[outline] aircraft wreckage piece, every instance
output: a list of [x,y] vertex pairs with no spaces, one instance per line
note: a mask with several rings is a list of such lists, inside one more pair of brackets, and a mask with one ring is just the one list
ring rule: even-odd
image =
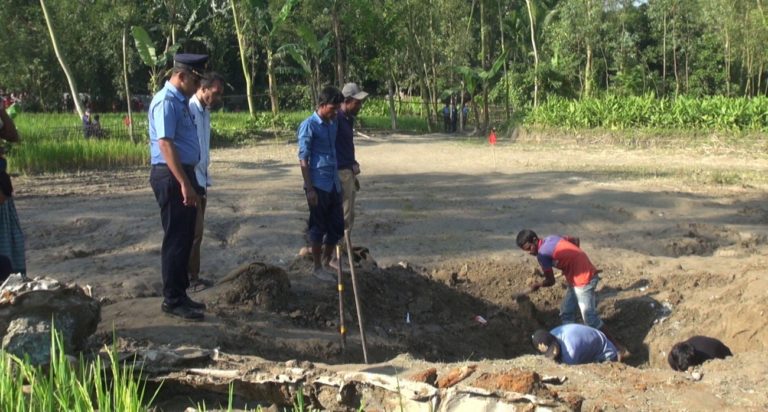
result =
[[100,305],[91,295],[90,286],[83,287],[73,284],[65,285],[54,279],[41,277],[28,281],[17,275],[12,275],[0,289],[0,334],[2,338],[2,349],[21,358],[27,355],[33,364],[46,364],[50,361],[51,339],[51,331],[54,327],[62,337],[65,353],[72,354],[84,348],[87,340],[96,330],[100,319]]

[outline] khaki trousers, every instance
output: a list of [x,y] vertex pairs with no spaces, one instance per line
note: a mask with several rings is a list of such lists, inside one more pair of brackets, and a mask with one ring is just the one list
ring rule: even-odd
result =
[[356,195],[355,176],[351,169],[339,169],[339,177],[342,185],[344,220],[345,230],[351,230],[354,222],[354,208]]
[[204,229],[204,217],[207,200],[206,196],[201,196],[198,203],[193,242],[190,256],[188,272],[190,281],[198,280],[199,277],[200,269],[200,258],[201,254],[200,252]]

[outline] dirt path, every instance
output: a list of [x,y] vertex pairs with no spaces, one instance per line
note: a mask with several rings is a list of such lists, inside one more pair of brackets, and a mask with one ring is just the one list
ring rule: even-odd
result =
[[[536,263],[514,247],[514,236],[521,228],[532,228],[541,234],[562,233],[577,235],[594,262],[605,271],[600,292],[603,318],[634,351],[631,365],[561,367],[537,357],[481,362],[484,368],[520,367],[570,377],[562,390],[586,397],[585,406],[635,410],[768,409],[768,397],[761,382],[768,370],[766,361],[768,281],[763,273],[768,253],[768,209],[763,178],[751,178],[768,171],[768,160],[762,154],[704,151],[638,150],[548,142],[544,144],[502,142],[493,152],[488,146],[463,139],[434,136],[376,136],[358,141],[361,189],[353,242],[367,248],[383,270],[361,270],[374,361],[385,361],[404,351],[431,361],[509,359],[532,352],[526,340],[534,327],[555,325],[562,288],[554,287],[519,303],[509,297],[524,286]],[[202,265],[204,275],[220,281],[244,263],[263,262],[285,270],[284,274],[229,302],[228,291],[244,289],[238,282],[225,282],[197,296],[212,306],[206,322],[191,325],[160,315],[160,214],[143,169],[64,176],[22,177],[15,180],[19,215],[28,240],[28,267],[31,274],[90,284],[105,303],[101,330],[140,345],[190,344],[279,361],[296,358],[339,364],[361,361],[358,351],[339,352],[334,291],[318,288],[308,276],[307,262],[297,258],[307,214],[293,144],[271,144],[215,151]],[[737,354],[733,359],[705,364],[703,381],[692,381],[664,365],[669,346],[695,333],[719,337]],[[486,328],[471,320],[478,313],[490,319]],[[289,291],[278,287],[283,277],[291,282]],[[356,347],[357,334],[350,332],[350,347]],[[412,315],[412,325],[405,324],[406,312]]]

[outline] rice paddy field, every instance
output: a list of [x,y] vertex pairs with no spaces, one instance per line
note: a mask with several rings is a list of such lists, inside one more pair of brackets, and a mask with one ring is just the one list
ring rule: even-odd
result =
[[[21,143],[10,146],[7,156],[10,172],[16,174],[65,173],[92,170],[107,170],[124,167],[149,165],[148,132],[147,112],[140,112],[133,115],[133,136],[129,130],[126,113],[107,113],[102,115],[100,120],[103,136],[86,138],[82,124],[76,115],[60,113],[21,113],[14,119],[21,138]],[[246,113],[215,112],[212,116],[213,148],[244,145],[266,139],[274,139],[285,142],[294,138],[294,133],[300,122],[309,115],[311,111],[296,111],[273,116],[269,113],[257,113],[253,119]],[[415,116],[404,116],[399,119],[399,129],[414,132],[425,132],[427,128],[425,121]],[[363,116],[360,121],[365,129],[390,129],[390,119],[385,116]]]

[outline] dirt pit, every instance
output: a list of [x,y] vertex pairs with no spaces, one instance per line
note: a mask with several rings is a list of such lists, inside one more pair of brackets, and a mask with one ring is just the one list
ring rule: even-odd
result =
[[[467,264],[455,271],[448,269],[430,270],[403,263],[387,267],[371,269],[359,267],[355,269],[358,290],[366,333],[374,360],[379,362],[403,352],[431,361],[449,362],[469,359],[508,358],[531,352],[530,333],[545,324],[549,315],[537,311],[530,299],[503,299],[525,288],[526,279],[515,274],[528,269],[511,265],[481,265]],[[339,303],[335,284],[324,284],[309,275],[312,263],[310,257],[298,257],[286,270],[259,262],[243,265],[228,275],[214,287],[199,294],[208,302],[210,311],[226,325],[217,341],[222,351],[239,352],[247,348],[253,354],[276,360],[286,360],[295,358],[334,363],[359,362],[363,360],[359,342],[358,322],[350,273],[344,274],[344,318],[348,341],[346,350],[341,349]],[[274,326],[285,325],[291,330],[306,330],[308,338],[319,338],[314,344],[300,345],[289,350],[262,346],[265,333],[249,325],[267,320]],[[472,279],[478,269],[487,277],[482,283]],[[239,331],[246,331],[252,342],[247,344],[248,339],[238,339]]]

